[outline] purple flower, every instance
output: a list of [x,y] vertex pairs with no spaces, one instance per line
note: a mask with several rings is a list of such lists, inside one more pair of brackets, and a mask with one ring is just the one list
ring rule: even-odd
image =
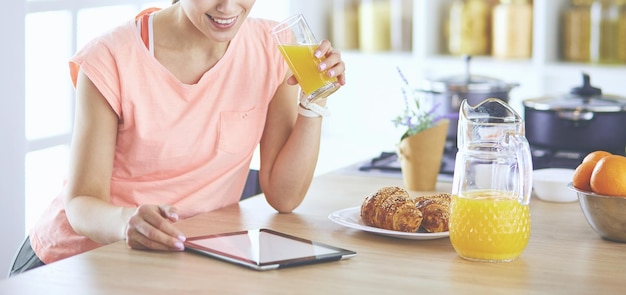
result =
[[[405,107],[401,115],[395,118],[393,122],[396,127],[403,126],[407,128],[406,132],[403,134],[402,138],[415,134],[431,127],[445,116],[435,116],[436,109],[440,106],[440,102],[436,103],[430,110],[424,111],[420,103],[420,98],[416,96],[408,81],[403,74],[399,67],[396,68],[401,78],[404,83],[401,89],[403,96]],[[407,88],[411,95],[411,98],[407,92]],[[414,104],[413,106],[411,103],[411,99]]]

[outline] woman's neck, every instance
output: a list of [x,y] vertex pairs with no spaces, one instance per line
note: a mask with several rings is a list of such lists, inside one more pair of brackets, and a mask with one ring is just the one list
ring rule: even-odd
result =
[[225,42],[216,42],[205,35],[195,27],[187,17],[178,4],[158,12],[154,17],[154,44],[155,58],[182,82],[186,84],[194,84],[198,82],[205,73],[215,66],[224,55],[228,47],[229,43]]
[[219,57],[223,56],[228,46],[229,42],[217,42],[209,38],[199,30],[194,25],[189,19],[180,6],[180,4],[176,4],[159,12],[155,16],[154,24],[155,30],[155,41],[168,48],[177,48],[185,51],[192,50],[199,50],[205,53],[209,53],[214,56]]

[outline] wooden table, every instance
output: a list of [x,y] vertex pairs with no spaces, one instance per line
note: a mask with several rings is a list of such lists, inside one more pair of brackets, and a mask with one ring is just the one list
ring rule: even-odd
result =
[[[180,227],[189,236],[264,227],[353,250],[359,254],[348,260],[261,272],[190,253],[167,253],[131,250],[122,241],[26,273],[0,282],[0,294],[182,294],[237,293],[298,294],[309,293],[348,294],[433,294],[437,293],[472,294],[626,294],[626,245],[601,239],[587,224],[578,203],[551,203],[533,199],[531,203],[532,225],[530,242],[521,257],[510,263],[487,263],[467,261],[458,257],[447,238],[432,240],[407,240],[382,236],[341,226],[328,219],[328,215],[337,210],[360,205],[365,196],[383,186],[401,185],[401,178],[395,178],[354,175],[337,172],[316,177],[303,204],[291,214],[279,214],[269,207],[263,197],[253,197],[233,206],[205,214],[180,222]],[[451,183],[439,183],[437,190],[449,192]]]

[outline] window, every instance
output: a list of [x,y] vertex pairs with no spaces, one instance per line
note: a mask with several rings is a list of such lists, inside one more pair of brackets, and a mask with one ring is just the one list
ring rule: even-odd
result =
[[25,22],[25,125],[28,150],[25,157],[25,224],[26,234],[34,225],[43,211],[54,197],[60,192],[66,173],[74,112],[74,92],[69,75],[68,60],[75,51],[96,36],[131,18],[142,9],[150,6],[163,7],[170,5],[169,1],[156,2],[143,0],[111,1],[53,0],[28,0]]
[[25,91],[26,101],[26,139],[34,140],[56,136],[69,133],[71,128],[71,89],[68,85],[67,75],[60,75],[60,73],[67,72],[67,65],[66,61],[71,52],[71,32],[67,28],[71,27],[71,14],[67,11],[52,11],[27,14],[25,22],[25,44],[26,50],[25,79],[26,87]]

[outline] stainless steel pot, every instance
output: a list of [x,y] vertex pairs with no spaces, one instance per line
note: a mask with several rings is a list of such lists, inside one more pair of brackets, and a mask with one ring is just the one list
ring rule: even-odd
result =
[[509,92],[520,84],[516,83],[510,83],[494,78],[477,75],[471,75],[469,67],[471,56],[465,56],[465,73],[460,75],[431,80],[424,80],[419,85],[417,91],[425,97],[426,101],[431,101],[434,105],[438,105],[434,115],[445,117],[450,119],[450,123],[447,137],[453,139],[457,138],[458,114],[460,105],[463,100],[467,98],[469,105],[475,105],[487,98],[498,98],[506,102],[509,100]]
[[526,136],[531,146],[574,151],[585,151],[604,150],[619,154],[624,154],[626,145],[626,132],[624,128],[626,124],[626,98],[614,95],[603,95],[601,89],[591,86],[589,75],[583,73],[583,85],[572,89],[569,94],[554,96],[547,96],[523,101],[525,116]]

